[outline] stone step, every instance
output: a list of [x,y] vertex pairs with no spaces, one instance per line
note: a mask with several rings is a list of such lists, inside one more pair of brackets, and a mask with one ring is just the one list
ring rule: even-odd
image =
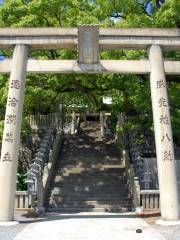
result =
[[123,207],[119,206],[120,207],[113,207],[105,208],[101,207],[97,208],[96,206],[96,208],[90,207],[77,208],[76,206],[76,208],[70,207],[48,207],[46,211],[48,212],[63,213],[71,213],[88,212],[105,212],[120,213],[127,212],[131,210],[131,206],[127,207]]
[[61,174],[57,174],[59,175],[54,175],[52,176],[52,180],[58,179],[64,181],[70,181],[70,179],[79,181],[83,180],[82,181],[88,180],[86,181],[111,181],[109,180],[118,181],[127,181],[127,177],[123,174],[124,175],[101,175],[103,176],[99,175],[92,176],[88,175],[74,174],[67,176],[65,176]]
[[83,204],[89,205],[93,205],[97,203],[98,204],[124,204],[124,205],[132,203],[131,202],[131,198],[126,197],[116,198],[104,198],[100,199],[94,198],[76,198],[72,196],[72,199],[70,196],[66,198],[59,197],[52,195],[54,196],[50,196],[49,199],[46,200],[46,203],[53,204],[61,204],[78,205],[85,205]]
[[130,204],[131,203],[122,203],[124,202],[120,203],[94,203],[78,202],[50,202],[48,206],[48,207],[65,208],[69,207],[70,208],[91,208],[91,209],[95,208],[112,209],[125,208],[129,208]]
[[80,170],[76,171],[77,172],[70,170],[64,171],[60,170],[56,170],[56,172],[52,175],[55,176],[65,176],[78,177],[82,178],[81,177],[94,179],[93,178],[114,177],[126,177],[126,176],[125,172],[119,173],[113,172],[111,173],[97,172],[94,173],[92,170],[88,171],[81,172]]
[[86,199],[91,198],[93,201],[93,198],[100,199],[107,199],[105,198],[109,199],[118,198],[118,199],[122,197],[123,199],[125,195],[127,198],[131,196],[130,195],[127,190],[125,194],[123,193],[105,193],[107,194],[102,193],[96,194],[97,193],[92,194],[94,193],[79,193],[81,194],[76,193],[75,196],[73,193],[72,195],[68,193],[57,193],[57,191],[52,191],[50,195],[49,193],[49,197],[53,196],[52,195],[56,197],[68,198],[72,198],[74,199],[79,198]]
[[82,171],[80,172],[87,172],[91,171],[89,172],[100,173],[124,173],[125,171],[125,169],[123,168],[110,168],[108,169],[101,166],[101,165],[100,163],[98,168],[98,166],[91,165],[87,165],[89,164],[84,163],[82,167],[82,165],[78,165],[78,164],[75,165],[71,164],[73,165],[57,166],[56,164],[56,169],[61,170],[65,170],[63,171],[69,170],[73,170],[71,169],[77,170],[77,169]]
[[92,193],[96,192],[96,193],[100,192],[105,193],[110,192],[114,192],[114,194],[117,190],[117,193],[121,192],[123,193],[127,191],[128,190],[128,186],[119,185],[113,186],[113,184],[109,185],[98,185],[100,186],[90,184],[84,185],[86,184],[79,185],[81,184],[76,185],[76,184],[71,185],[67,184],[61,184],[57,183],[59,184],[53,184],[51,185],[51,189],[56,191],[57,190],[66,191],[71,192],[69,191],[76,192],[87,192]]
[[[109,164],[111,163],[112,165],[112,160],[103,159],[105,160],[101,161],[97,161],[95,162],[89,161],[91,162],[84,161],[80,163],[78,162],[80,161],[71,161],[63,163],[59,163],[54,166],[59,169],[68,168],[68,169],[71,168],[84,167],[86,169],[91,169],[89,170],[93,169],[92,170],[96,168],[98,170],[99,168],[102,172],[105,168],[102,165],[109,163]],[[118,169],[119,163],[119,159],[117,162],[113,161],[114,166],[116,165]]]
[[121,182],[103,182],[93,182],[88,181],[90,182],[71,182],[73,183],[65,182],[58,182],[56,183],[54,182],[50,185],[53,189],[54,187],[63,188],[78,189],[87,188],[85,189],[89,188],[89,190],[98,189],[107,189],[112,188],[110,189],[116,190],[121,189],[119,190],[127,189],[128,187],[127,183]]
[[71,207],[87,207],[85,206],[92,207],[104,207],[102,208],[111,207],[115,207],[119,206],[128,207],[130,203],[131,205],[131,201],[130,199],[116,200],[107,201],[103,200],[99,201],[93,200],[85,200],[87,201],[79,200],[80,201],[72,200],[68,200],[58,201],[58,199],[54,198],[49,200],[49,206],[64,207],[68,206]]
[[112,168],[114,169],[107,169],[109,170],[102,168],[92,167],[88,167],[90,166],[84,164],[84,167],[75,166],[74,168],[74,166],[70,167],[72,166],[68,167],[70,166],[66,167],[67,166],[60,168],[62,167],[58,167],[56,166],[57,171],[58,170],[65,170],[63,171],[70,170],[81,170],[81,172],[88,173],[88,172],[101,173],[120,173],[120,174],[125,172],[125,170],[124,169],[120,169],[116,168],[118,169]]
[[80,176],[84,176],[83,175],[86,177],[91,176],[92,178],[98,176],[115,176],[124,175],[125,177],[125,172],[123,171],[120,172],[116,171],[103,172],[101,171],[93,171],[93,169],[89,169],[89,170],[87,169],[83,171],[84,170],[78,169],[58,169],[56,170],[54,175],[58,175],[67,176],[75,174],[80,174]]
[[62,176],[64,177],[59,176],[58,177],[54,177],[52,180],[52,184],[58,184],[56,183],[63,184],[72,184],[77,185],[86,184],[91,185],[92,182],[92,185],[110,185],[112,184],[116,186],[122,186],[127,185],[127,180],[123,178],[117,179],[119,178],[102,178],[98,179],[94,178],[90,179],[91,178],[79,178],[68,176]]
[[[118,169],[122,170],[121,169],[125,170],[124,166],[121,163],[120,165],[121,160],[119,158],[119,164],[115,164],[111,162],[111,164],[102,163],[100,158],[94,159],[92,157],[91,161],[89,161],[94,168],[100,169],[102,168],[106,170],[110,169],[114,170],[112,169]],[[61,162],[61,161],[56,163],[56,166],[60,166],[64,164],[67,164],[69,166],[74,165],[71,161],[67,162],[69,161]],[[80,158],[78,158],[78,162],[77,160],[76,165],[81,165],[83,167],[86,163],[82,157],[82,159],[80,162]],[[72,159],[73,161],[74,157],[74,155]],[[97,162],[95,161],[96,159],[97,161]]]
[[[105,198],[101,199],[93,198],[73,198],[73,195],[71,200],[70,196],[69,198],[64,198],[51,196],[52,197],[48,197],[50,198],[46,200],[46,204],[55,205],[73,205],[71,206],[77,205],[75,206],[84,205],[97,205],[93,202],[97,202],[99,204],[112,204],[110,205],[117,204],[123,204],[125,206],[131,203],[131,199],[126,197],[121,197],[121,199],[117,198]],[[91,202],[93,203],[88,203]]]
[[56,178],[52,180],[53,182],[53,184],[64,184],[62,183],[69,184],[74,184],[78,185],[83,183],[84,184],[91,184],[92,182],[92,185],[108,185],[106,184],[120,185],[118,184],[125,185],[127,182],[127,180],[123,178],[105,178],[95,179],[79,178],[71,177],[73,178],[67,177],[68,178],[57,176],[59,177],[54,177]]
[[75,181],[69,182],[62,181],[58,182],[52,182],[50,186],[50,187],[54,188],[64,188],[66,187],[72,189],[76,189],[89,188],[89,190],[97,189],[101,189],[101,190],[105,189],[109,189],[110,188],[114,190],[116,189],[119,190],[128,189],[128,184],[125,182],[118,182],[118,183],[111,181],[107,182],[99,181],[100,182],[92,181],[85,181],[80,182]]
[[65,213],[88,212],[121,212],[130,210],[131,204],[131,200],[128,188],[126,173],[119,152],[119,150],[114,140],[110,139],[100,139],[100,128],[93,129],[91,125],[88,129],[84,129],[77,135],[73,136],[69,135],[69,139],[65,140],[64,147],[59,161],[56,163],[54,172],[50,184],[50,192],[47,194],[45,203],[48,211]]
[[63,172],[59,173],[59,171],[57,174],[53,174],[52,179],[53,180],[56,178],[54,177],[59,177],[61,179],[71,179],[69,178],[76,179],[80,179],[90,181],[92,179],[96,179],[94,180],[98,179],[102,180],[102,181],[106,179],[108,180],[113,179],[115,181],[127,181],[127,178],[125,174],[111,174],[105,175],[107,174],[102,175],[98,174],[95,175],[78,173],[67,173],[69,172],[61,173]]
[[86,190],[85,188],[77,189],[69,188],[65,187],[67,188],[63,188],[53,187],[55,188],[51,188],[51,194],[71,194],[69,195],[76,194],[112,194],[110,193],[116,194],[114,193],[119,194],[117,193],[122,194],[128,194],[128,189],[100,189],[96,190],[92,189],[91,191],[87,188]]
[[[114,163],[113,167],[109,166],[109,168],[107,165],[103,165],[103,163],[99,162],[95,163],[91,162],[91,164],[87,164],[87,165],[86,167],[86,162],[82,162],[79,163],[78,161],[75,165],[72,163],[70,164],[66,163],[66,166],[63,168],[69,168],[67,167],[71,168],[78,167],[85,171],[85,169],[86,171],[88,166],[90,166],[92,167],[88,169],[92,169],[96,171],[105,171],[103,172],[112,171],[117,171],[121,172],[126,170],[125,169],[123,166],[119,166],[119,164],[115,165]],[[57,164],[59,165],[55,165],[57,166],[61,166],[63,164]]]
[[[67,157],[67,162],[70,158],[72,160],[76,160],[77,161],[78,159],[82,161],[82,162],[85,161],[90,162],[90,159],[87,158],[88,154],[92,154],[91,155],[93,161],[91,162],[101,162],[101,160],[105,159],[109,159],[111,158],[116,161],[117,160],[119,159],[120,162],[120,156],[119,152],[114,152],[113,154],[113,151],[109,152],[108,149],[106,149],[98,145],[96,144],[98,143],[94,143],[94,145],[91,144],[87,145],[80,145],[79,143],[75,142],[74,143],[70,143],[70,145],[74,145],[72,146],[74,147],[68,146],[62,150],[62,155]],[[83,153],[85,155],[79,155]],[[74,155],[71,154],[74,153]]]
[[104,200],[111,201],[116,201],[126,200],[130,199],[130,193],[128,193],[128,191],[125,193],[118,193],[120,194],[114,193],[107,193],[103,194],[103,193],[98,194],[92,193],[94,194],[88,193],[82,193],[72,194],[64,193],[60,193],[56,191],[57,192],[51,192],[51,194],[49,194],[49,199],[52,198],[62,200],[71,200],[76,201],[76,199],[82,201],[86,200],[89,201],[99,201]]

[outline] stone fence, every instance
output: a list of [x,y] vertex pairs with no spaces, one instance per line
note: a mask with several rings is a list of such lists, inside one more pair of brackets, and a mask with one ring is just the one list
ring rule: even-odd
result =
[[33,193],[32,195],[32,199],[31,203],[30,200],[28,191],[16,191],[15,204],[15,209],[25,209],[34,208],[37,200],[37,197],[36,193]]
[[[127,151],[124,151],[123,154],[124,163],[129,181],[129,185],[130,193],[132,197],[132,203],[134,208],[142,206],[144,210],[159,210],[160,208],[160,196],[159,189],[147,189],[145,190],[141,189],[142,185],[140,184],[140,180],[135,169],[134,164],[130,164],[129,155]],[[176,160],[176,166],[177,180],[179,196],[179,207],[180,205],[180,160]],[[154,158],[150,158],[149,157],[148,162],[152,164],[148,165],[150,166],[154,164],[156,165],[152,168],[155,169],[157,168],[156,159]],[[150,180],[146,178],[147,182]],[[155,180],[158,181],[158,179]],[[158,182],[157,185],[158,187]]]
[[160,197],[159,190],[140,190],[140,206],[144,207],[143,208],[143,209],[148,210],[159,210],[160,208]]
[[[158,173],[156,156],[155,141],[153,132],[148,130],[142,129],[138,130],[140,131],[135,131],[128,134],[129,144],[128,151],[129,149],[129,155],[133,164],[135,173],[136,175],[139,179],[141,189],[146,190],[159,189],[158,178]],[[180,179],[180,148],[175,144],[174,143],[175,156],[177,167],[176,166],[177,174],[177,175]]]

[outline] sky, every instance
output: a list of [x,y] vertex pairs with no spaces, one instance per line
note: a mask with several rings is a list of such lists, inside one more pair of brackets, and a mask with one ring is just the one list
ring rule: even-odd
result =
[[146,10],[149,14],[151,11],[151,4],[149,3],[146,9]]

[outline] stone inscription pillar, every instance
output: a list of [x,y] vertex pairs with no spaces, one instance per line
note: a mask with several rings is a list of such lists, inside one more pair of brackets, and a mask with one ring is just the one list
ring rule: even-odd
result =
[[13,220],[14,207],[16,186],[16,179],[18,159],[19,147],[21,127],[22,116],[23,106],[23,102],[25,83],[25,79],[26,69],[28,57],[28,47],[24,45],[16,45],[14,50],[12,62],[12,66],[11,70],[9,87],[6,110],[4,128],[2,145],[0,167],[0,221],[9,221]]
[[176,174],[174,154],[172,134],[170,115],[167,90],[162,51],[161,47],[158,45],[152,45],[149,50],[149,57],[151,73],[150,74],[152,103],[154,124],[155,135],[156,149],[158,172],[160,195],[161,215],[164,220],[179,220],[178,198],[178,194]]

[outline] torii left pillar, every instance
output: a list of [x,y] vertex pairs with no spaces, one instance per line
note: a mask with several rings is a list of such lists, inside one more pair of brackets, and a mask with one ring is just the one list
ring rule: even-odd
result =
[[16,187],[16,179],[18,160],[20,137],[22,117],[23,105],[24,94],[25,86],[25,79],[26,71],[28,56],[28,46],[19,44],[15,46],[13,54],[12,64],[10,78],[5,119],[3,137],[1,154],[0,169],[0,221],[12,221],[14,213],[14,207]]

